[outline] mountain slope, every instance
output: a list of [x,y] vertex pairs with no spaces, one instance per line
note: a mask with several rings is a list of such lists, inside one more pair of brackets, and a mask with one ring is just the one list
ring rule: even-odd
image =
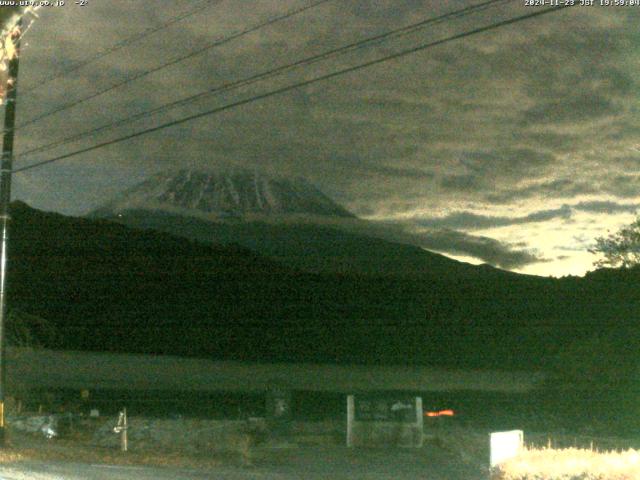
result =
[[[284,264],[310,272],[339,273],[356,273],[378,275],[432,276],[437,275],[475,275],[478,269],[472,266],[420,248],[348,232],[331,226],[304,222],[297,223],[256,221],[212,222],[188,216],[148,210],[127,210],[115,216],[105,218],[137,229],[158,231],[205,243],[226,244],[238,244]],[[495,271],[496,275],[510,276],[510,273],[486,267],[486,269]]]
[[[243,171],[210,173],[183,170],[159,174],[125,192],[118,198],[93,212],[89,217],[107,219],[136,228],[161,231],[193,240],[214,244],[237,244],[293,267],[312,272],[423,276],[456,275],[475,276],[479,269],[411,245],[388,241],[371,234],[370,222],[356,218],[305,181],[299,180],[272,179],[256,173]],[[486,266],[493,274],[507,277],[512,274]]]
[[206,172],[184,169],[176,171],[162,172],[135,186],[124,193],[121,197],[98,210],[94,215],[99,217],[117,214],[127,210],[144,208],[152,210],[161,210],[195,212],[208,215],[210,219],[219,218],[223,219],[234,218],[250,215],[291,215],[300,214],[349,218],[354,216],[330,199],[310,184],[301,179],[271,178],[255,172],[240,170],[220,172]]
[[[482,367],[532,367],[554,349],[555,329],[543,314],[555,282],[515,275],[508,283],[485,268],[467,266],[476,272],[475,276],[433,275],[428,281],[363,274],[314,274],[288,268],[243,248],[199,244],[162,233],[138,231],[111,222],[72,218],[36,211],[23,204],[14,204],[10,261],[10,305],[49,320],[60,334],[59,344],[44,346],[69,349],[174,354],[243,360],[423,364]],[[542,323],[550,331],[541,336],[534,326]]]
[[[638,285],[637,272],[598,272],[583,279],[569,278],[560,280],[515,274],[486,266],[473,266],[418,248],[357,233],[373,231],[364,220],[325,212],[324,216],[307,212],[299,215],[283,214],[287,209],[282,203],[280,213],[240,211],[233,218],[221,216],[219,208],[207,211],[176,201],[175,189],[163,190],[147,185],[146,190],[166,192],[161,202],[141,188],[135,202],[121,200],[96,213],[123,224],[150,231],[160,231],[210,244],[233,244],[248,248],[297,271],[309,272],[303,279],[282,287],[296,294],[297,304],[282,298],[272,299],[275,305],[283,301],[285,332],[296,332],[292,337],[272,339],[279,355],[287,355],[303,344],[302,359],[316,354],[336,362],[351,358],[363,361],[425,362],[459,366],[520,366],[529,368],[552,364],[556,354],[572,343],[588,342],[590,338],[605,337],[619,349],[628,338],[636,338],[640,332],[633,312],[640,310],[640,295],[626,283]],[[309,331],[315,332],[315,344],[309,345]]]

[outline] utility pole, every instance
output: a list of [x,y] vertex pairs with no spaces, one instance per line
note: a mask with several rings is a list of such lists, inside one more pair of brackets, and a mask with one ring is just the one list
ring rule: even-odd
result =
[[6,297],[9,223],[10,219],[10,209],[14,135],[20,44],[20,39],[22,22],[19,20],[14,30],[10,35],[15,47],[15,53],[9,61],[5,101],[5,114],[3,147],[0,165],[0,218],[1,234],[0,257],[0,447],[5,446],[6,436],[5,414],[4,408],[6,377],[5,338],[4,330],[7,316]]

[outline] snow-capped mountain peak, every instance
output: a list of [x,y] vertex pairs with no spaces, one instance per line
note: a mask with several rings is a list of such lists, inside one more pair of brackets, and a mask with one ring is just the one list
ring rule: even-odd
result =
[[163,172],[156,175],[126,191],[118,198],[97,210],[98,215],[115,214],[134,209],[144,209],[180,211],[189,211],[214,217],[241,217],[249,215],[308,215],[338,217],[353,217],[353,215],[305,180],[269,177],[257,171],[237,170],[210,172],[199,170],[182,169],[177,171]]

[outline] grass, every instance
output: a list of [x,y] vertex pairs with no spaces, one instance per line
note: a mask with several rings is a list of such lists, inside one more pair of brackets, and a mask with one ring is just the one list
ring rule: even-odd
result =
[[[581,437],[552,435],[553,441],[546,440],[547,435],[528,435],[528,441],[534,440],[519,457],[507,462],[490,472],[488,466],[489,458],[488,431],[449,423],[440,428],[431,428],[419,456],[430,455],[453,468],[463,469],[474,474],[463,478],[490,478],[494,480],[640,480],[640,450],[620,450],[637,444],[628,440],[583,438],[581,446],[588,446],[594,440],[599,451],[592,448],[577,448],[575,443],[570,448],[559,448],[576,442]],[[294,463],[299,453],[295,451],[261,448],[255,441],[255,436],[242,432],[221,436],[216,444],[206,445],[199,453],[182,451],[178,448],[159,450],[135,441],[130,452],[120,452],[117,448],[98,447],[91,443],[91,431],[78,430],[72,437],[49,441],[40,436],[9,430],[9,449],[0,449],[0,463],[15,463],[23,461],[58,462],[76,462],[94,464],[164,466],[205,470],[222,466],[235,466],[239,467]],[[297,440],[305,440],[300,444],[320,448],[337,447],[338,457],[354,453],[336,444],[335,438],[324,430],[306,426],[297,430]]]
[[[534,440],[537,446],[529,444],[519,457],[505,463],[489,472],[489,439],[486,431],[452,425],[433,432],[434,436],[425,444],[435,446],[452,454],[456,462],[467,465],[476,471],[487,474],[493,480],[640,480],[640,449],[634,450],[630,446],[638,448],[637,440],[613,438],[584,437],[569,435],[553,434],[549,435],[535,434],[525,436],[529,441]],[[540,446],[550,444],[555,448]],[[577,448],[575,444],[581,444],[582,448]],[[596,445],[598,451],[589,445]]]
[[186,468],[206,469],[223,465],[247,466],[251,464],[248,443],[243,441],[232,451],[221,452],[215,451],[205,454],[189,454],[178,451],[135,451],[123,452],[117,449],[91,446],[84,443],[79,439],[65,439],[47,440],[36,435],[11,432],[7,448],[0,450],[0,463],[11,463],[23,461],[62,462],[74,462],[96,464],[152,466],[167,466]]
[[[172,420],[159,421],[148,425],[141,418],[130,417],[129,452],[120,452],[118,436],[113,434],[108,437],[98,437],[103,440],[107,438],[113,442],[96,440],[96,433],[108,424],[110,420],[82,419],[74,422],[73,428],[64,431],[64,436],[49,441],[39,433],[28,433],[9,427],[7,439],[8,448],[0,450],[0,463],[7,463],[25,461],[98,463],[116,465],[130,465],[169,466],[185,468],[207,469],[220,466],[252,466],[252,446],[255,440],[253,432],[217,430],[215,435],[211,435],[209,423],[205,429],[198,421],[180,421],[178,425]],[[159,430],[159,435],[144,434],[149,428]],[[185,428],[196,435],[184,436]],[[199,430],[204,430],[207,435],[199,436]]]
[[6,449],[0,449],[0,464],[8,463],[12,463],[24,460],[25,459],[23,454],[11,448]]
[[640,451],[636,450],[599,452],[594,450],[573,448],[557,449],[541,448],[543,449],[527,448],[516,458],[506,461],[493,471],[491,478],[495,480],[627,480],[640,479]]

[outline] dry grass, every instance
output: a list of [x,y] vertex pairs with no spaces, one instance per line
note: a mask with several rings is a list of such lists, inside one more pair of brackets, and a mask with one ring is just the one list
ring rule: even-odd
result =
[[[581,443],[588,445],[592,443],[600,447],[600,451],[589,448],[545,448],[530,446],[516,459],[506,462],[498,469],[494,469],[491,473],[492,480],[640,480],[640,450],[627,449],[634,443],[628,440],[610,438],[584,438]],[[426,444],[434,445],[451,454],[457,463],[465,464],[479,472],[489,473],[489,440],[487,432],[451,425],[444,428],[432,431],[432,437],[427,439]],[[546,438],[552,438],[552,445],[568,445],[581,439],[573,436],[543,435],[528,436],[529,441],[533,437],[539,440],[538,445],[547,444]]]
[[492,472],[492,479],[497,480],[635,480],[640,479],[640,451],[634,450],[619,452],[600,452],[588,449],[567,448],[563,449],[545,449],[526,449],[516,458],[505,462]]
[[9,463],[30,460],[46,462],[50,461],[73,462],[96,464],[167,466],[186,468],[206,469],[223,465],[234,465],[245,466],[251,464],[250,451],[247,440],[239,441],[235,451],[218,452],[214,451],[208,454],[188,454],[178,451],[138,451],[122,452],[117,449],[101,447],[94,447],[84,444],[76,439],[68,439],[47,440],[34,435],[12,432],[9,442],[9,448],[0,451],[0,463]]
[[23,460],[24,460],[24,456],[19,452],[11,448],[7,449],[0,449],[0,464],[17,462]]

